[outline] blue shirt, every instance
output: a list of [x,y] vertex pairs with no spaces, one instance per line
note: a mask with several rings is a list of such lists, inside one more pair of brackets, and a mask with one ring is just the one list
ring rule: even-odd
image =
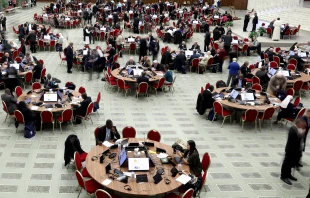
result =
[[164,78],[165,76],[166,81],[171,82],[173,82],[172,72],[173,71],[169,70],[165,73]]
[[242,88],[242,80],[238,79],[238,88]]
[[229,74],[236,75],[238,75],[238,73],[240,69],[240,67],[238,63],[236,62],[231,62],[228,67],[229,71]]

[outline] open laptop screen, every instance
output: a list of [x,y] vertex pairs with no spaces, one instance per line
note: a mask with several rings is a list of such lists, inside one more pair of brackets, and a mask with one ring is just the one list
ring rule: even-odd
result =
[[45,93],[44,96],[44,102],[57,102],[57,93]]
[[128,158],[128,170],[131,171],[148,171],[149,169],[149,158]]

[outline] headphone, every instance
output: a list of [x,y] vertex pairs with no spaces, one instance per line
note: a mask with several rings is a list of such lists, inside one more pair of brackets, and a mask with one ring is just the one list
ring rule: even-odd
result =
[[132,190],[130,186],[129,185],[125,185],[124,188],[126,190],[131,191]]
[[98,160],[98,156],[94,156],[90,159],[93,161]]
[[166,184],[170,184],[171,182],[171,180],[167,179],[169,178],[164,177],[164,180]]

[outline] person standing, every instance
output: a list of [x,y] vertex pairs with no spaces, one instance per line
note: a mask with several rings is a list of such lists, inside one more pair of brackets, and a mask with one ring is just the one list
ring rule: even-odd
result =
[[256,26],[258,23],[258,17],[256,12],[254,15],[254,17],[252,23],[253,23],[252,32],[256,31]]
[[209,31],[208,30],[205,34],[204,45],[204,52],[205,52],[209,51],[208,47],[210,44],[210,38],[211,36]]
[[66,49],[66,53],[67,69],[67,73],[72,73],[71,69],[73,64],[73,53],[74,55],[73,50],[73,44],[74,43],[70,42],[68,47]]
[[231,79],[233,82],[238,75],[240,71],[240,66],[237,62],[237,59],[235,58],[233,58],[233,62],[230,63],[228,67],[229,71],[229,73],[226,85],[229,86],[230,84]]
[[302,118],[305,120],[306,124],[305,129],[306,129],[305,133],[304,142],[304,146],[303,151],[305,151],[306,142],[307,136],[310,126],[310,110],[307,110],[306,115],[305,114]]
[[278,19],[274,22],[274,25],[273,23],[274,28],[272,36],[272,40],[275,41],[279,41],[280,39],[281,28],[282,22],[281,24],[280,18],[276,18]]
[[2,30],[5,31],[6,31],[6,16],[5,18],[4,14],[1,15],[1,20]]
[[250,20],[250,15],[248,12],[245,16],[244,20],[243,31],[243,32],[247,32],[247,27]]
[[31,32],[28,36],[28,39],[30,43],[30,49],[32,53],[36,53],[36,35],[35,30],[31,30]]
[[304,147],[304,141],[303,139],[305,135],[306,129],[305,130],[306,124],[306,123],[302,118],[298,118],[295,123],[296,124],[289,129],[289,130],[287,142],[285,149],[285,155],[283,163],[281,169],[281,175],[280,179],[284,182],[289,185],[293,185],[292,184],[290,180],[297,181],[297,178],[293,177],[291,174],[291,168],[295,167],[299,167],[299,162],[300,160],[302,155],[302,151]]
[[140,41],[140,49],[139,56],[139,60],[141,60],[141,57],[147,56],[147,51],[148,47],[147,49],[147,43],[146,39],[142,38]]

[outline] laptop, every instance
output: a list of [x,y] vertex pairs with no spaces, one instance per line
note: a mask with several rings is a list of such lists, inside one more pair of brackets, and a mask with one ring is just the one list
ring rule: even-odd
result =
[[131,171],[148,171],[149,169],[149,158],[128,158],[128,170]]
[[255,99],[254,98],[254,94],[252,93],[241,93],[241,100],[244,101],[254,101]]
[[122,150],[118,156],[119,162],[120,167],[123,165],[127,158],[127,154],[125,150],[126,149],[122,149]]
[[58,96],[57,98],[57,93],[45,93],[44,96],[44,102],[57,102]]
[[13,67],[17,70],[19,70],[20,66],[19,64],[10,64],[10,67]]
[[141,175],[136,175],[136,182],[139,183],[144,182],[148,182],[147,174],[139,174]]
[[236,99],[239,94],[239,92],[234,89],[233,89],[229,95],[230,96],[234,99]]
[[128,70],[128,75],[133,75],[133,69],[130,67]]

